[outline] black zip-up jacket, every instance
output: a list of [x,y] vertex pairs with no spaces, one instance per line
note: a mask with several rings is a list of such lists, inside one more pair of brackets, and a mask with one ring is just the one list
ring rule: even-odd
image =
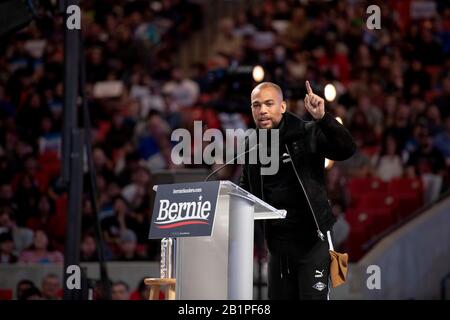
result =
[[[285,169],[286,174],[297,177],[301,181],[296,186],[309,202],[299,201],[301,208],[296,208],[311,215],[311,207],[317,222],[320,232],[324,234],[332,227],[336,220],[333,214],[327,195],[324,168],[325,158],[337,161],[347,160],[356,152],[356,145],[348,130],[342,125],[329,113],[325,113],[324,117],[317,121],[306,121],[289,112],[285,112],[279,126],[280,134],[279,155],[287,153],[294,167],[289,171]],[[260,173],[260,164],[249,164],[245,162],[241,176],[240,186],[260,198],[278,207],[284,195],[273,193],[270,200],[264,198],[264,177]],[[284,207],[292,206],[289,202]],[[248,141],[245,149],[248,150]]]

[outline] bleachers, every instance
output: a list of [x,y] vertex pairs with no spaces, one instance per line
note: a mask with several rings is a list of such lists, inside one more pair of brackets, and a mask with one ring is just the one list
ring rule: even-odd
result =
[[364,254],[363,245],[368,241],[379,235],[393,225],[408,217],[423,205],[423,185],[421,179],[399,178],[386,182],[376,178],[356,178],[350,180],[347,185],[350,195],[350,205],[346,213],[346,219],[350,226],[350,234],[347,240],[347,245],[352,261],[356,261]]

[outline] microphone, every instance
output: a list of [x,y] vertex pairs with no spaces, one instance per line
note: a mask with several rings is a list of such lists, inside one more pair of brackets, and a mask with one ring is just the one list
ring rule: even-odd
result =
[[258,144],[260,143],[256,144],[252,147],[250,148],[246,151],[238,155],[221,166],[215,170],[206,177],[203,182],[209,181],[208,180],[209,178],[229,164],[243,155],[247,154],[249,152],[260,145]]

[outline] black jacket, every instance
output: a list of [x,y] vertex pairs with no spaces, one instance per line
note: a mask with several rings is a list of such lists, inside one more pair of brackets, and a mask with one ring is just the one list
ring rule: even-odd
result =
[[[314,212],[320,231],[324,234],[332,227],[336,220],[333,214],[327,196],[324,168],[325,158],[332,160],[341,161],[349,158],[356,152],[356,145],[348,130],[336,120],[329,113],[325,113],[324,117],[317,121],[306,121],[289,112],[285,112],[280,125],[280,155],[288,153],[295,168],[286,174],[298,176],[303,185],[302,189],[300,182],[296,185],[309,201],[308,205],[301,209],[311,215],[311,207]],[[264,178],[260,173],[260,164],[250,164],[246,163],[243,167],[240,182],[241,187],[271,204],[279,203],[276,193],[272,195],[272,199],[264,199],[263,191],[264,187],[263,182]],[[248,141],[246,147],[248,151]]]

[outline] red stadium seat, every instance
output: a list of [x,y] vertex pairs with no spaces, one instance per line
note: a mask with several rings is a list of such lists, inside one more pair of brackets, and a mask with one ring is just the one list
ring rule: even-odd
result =
[[374,146],[364,147],[359,151],[365,155],[369,157],[371,157],[380,152],[380,146],[376,145]]
[[354,227],[360,227],[364,228],[365,237],[365,241],[369,240],[374,234],[374,221],[375,215],[373,214],[373,210],[367,209],[356,208],[348,209],[345,217],[349,224],[351,228]]
[[390,197],[381,196],[381,199],[376,196],[371,196],[368,200],[364,200],[360,203],[366,205],[366,207],[351,208],[347,210],[346,219],[350,225],[350,233],[345,246],[348,248],[351,261],[356,261],[364,254],[363,245],[375,236],[376,236],[392,225],[396,221],[395,212],[395,201]]
[[13,298],[13,290],[11,289],[0,289],[0,300],[12,300]]
[[377,234],[383,231],[387,228],[392,225],[397,221],[398,205],[398,201],[395,197],[382,193],[376,194],[378,193],[372,194],[372,193],[362,197],[358,207],[359,210],[363,210],[372,213],[374,217],[374,232]]
[[415,211],[420,208],[423,204],[423,184],[420,178],[415,179],[409,178],[396,178],[389,182],[388,189],[388,193],[392,196],[397,199],[399,208],[398,212],[399,218],[404,218],[410,215]]
[[354,207],[358,206],[358,204],[363,196],[369,193],[375,194],[384,193],[387,191],[387,184],[383,181],[378,178],[352,178],[348,183],[348,189],[350,194],[351,202],[351,206]]
[[61,162],[56,152],[45,152],[39,156],[38,161],[39,165],[44,173],[51,179],[59,175],[60,174],[61,166]]

